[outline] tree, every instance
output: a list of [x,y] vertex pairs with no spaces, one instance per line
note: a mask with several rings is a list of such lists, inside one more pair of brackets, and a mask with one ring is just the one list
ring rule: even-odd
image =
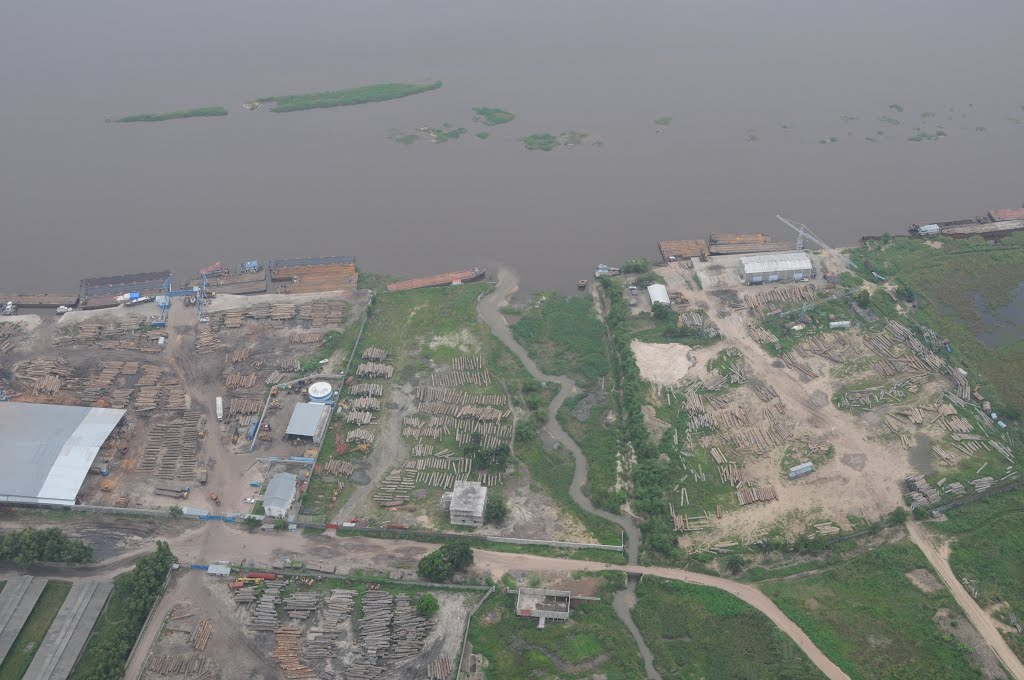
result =
[[649,260],[645,258],[629,260],[622,264],[620,271],[623,273],[642,273],[650,271],[651,265]]
[[169,508],[169,514],[171,517],[178,518],[184,515],[182,508],[180,506],[174,505]]
[[497,525],[503,524],[508,514],[508,505],[506,499],[494,489],[489,489],[486,501],[484,513],[484,522],[488,524]]
[[883,523],[887,526],[894,526],[905,523],[908,519],[910,515],[907,509],[902,507],[898,507],[883,518]]
[[288,520],[283,518],[278,518],[280,519],[275,520],[273,525],[274,529],[279,531],[286,530],[289,525]]
[[473,552],[468,542],[464,541],[456,541],[443,545],[439,550],[455,571],[463,571],[473,564],[474,560]]
[[243,519],[242,524],[250,531],[260,527],[262,524],[262,520],[252,516],[248,516]]
[[865,289],[860,289],[853,296],[854,300],[859,306],[863,308],[867,308],[870,303],[870,293]]
[[416,610],[419,615],[428,619],[434,616],[439,610],[439,603],[437,599],[434,595],[428,593],[421,596],[416,603]]
[[417,572],[420,577],[436,582],[440,582],[448,580],[452,575],[453,571],[451,565],[445,558],[440,549],[438,549],[424,556],[419,562],[417,568]]
[[654,302],[652,305],[652,315],[655,320],[665,320],[669,318],[671,310],[668,305],[658,302]]
[[748,562],[741,556],[737,554],[730,554],[727,558],[725,564],[727,570],[730,574],[735,576],[742,572]]

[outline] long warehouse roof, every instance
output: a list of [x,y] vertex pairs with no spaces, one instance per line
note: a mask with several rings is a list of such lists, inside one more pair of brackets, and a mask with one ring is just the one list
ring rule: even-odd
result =
[[0,402],[0,463],[4,472],[0,479],[0,501],[73,505],[85,478],[101,447],[125,414],[126,410],[12,402]]
[[782,271],[794,271],[812,269],[811,260],[805,252],[785,252],[746,256],[740,258],[740,263],[744,272],[748,274],[758,274]]

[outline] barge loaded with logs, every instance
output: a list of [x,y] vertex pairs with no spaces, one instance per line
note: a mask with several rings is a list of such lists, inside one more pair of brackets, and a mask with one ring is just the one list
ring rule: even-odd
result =
[[476,268],[453,272],[404,280],[389,284],[386,289],[390,292],[394,292],[432,287],[439,287],[476,282],[484,278],[486,274],[486,269]]
[[954,238],[966,238],[974,236],[997,238],[1016,232],[1024,230],[1024,207],[1020,208],[991,210],[987,214],[971,218],[964,218],[920,224],[913,224],[909,229],[910,235],[923,237],[936,236],[948,236]]

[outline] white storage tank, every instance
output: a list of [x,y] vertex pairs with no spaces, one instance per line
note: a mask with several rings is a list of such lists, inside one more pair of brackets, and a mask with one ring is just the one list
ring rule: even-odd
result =
[[329,382],[322,381],[311,384],[307,391],[310,402],[317,403],[326,403],[330,401],[333,391],[332,387]]

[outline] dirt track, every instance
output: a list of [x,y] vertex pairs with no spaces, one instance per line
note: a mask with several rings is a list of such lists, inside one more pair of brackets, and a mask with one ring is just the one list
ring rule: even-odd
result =
[[967,592],[956,578],[949,565],[948,558],[948,546],[944,545],[941,554],[933,545],[922,527],[918,522],[909,521],[907,527],[911,540],[920,548],[974,626],[993,650],[1011,676],[1017,680],[1024,680],[1024,664],[1015,655],[1001,635],[990,617]]

